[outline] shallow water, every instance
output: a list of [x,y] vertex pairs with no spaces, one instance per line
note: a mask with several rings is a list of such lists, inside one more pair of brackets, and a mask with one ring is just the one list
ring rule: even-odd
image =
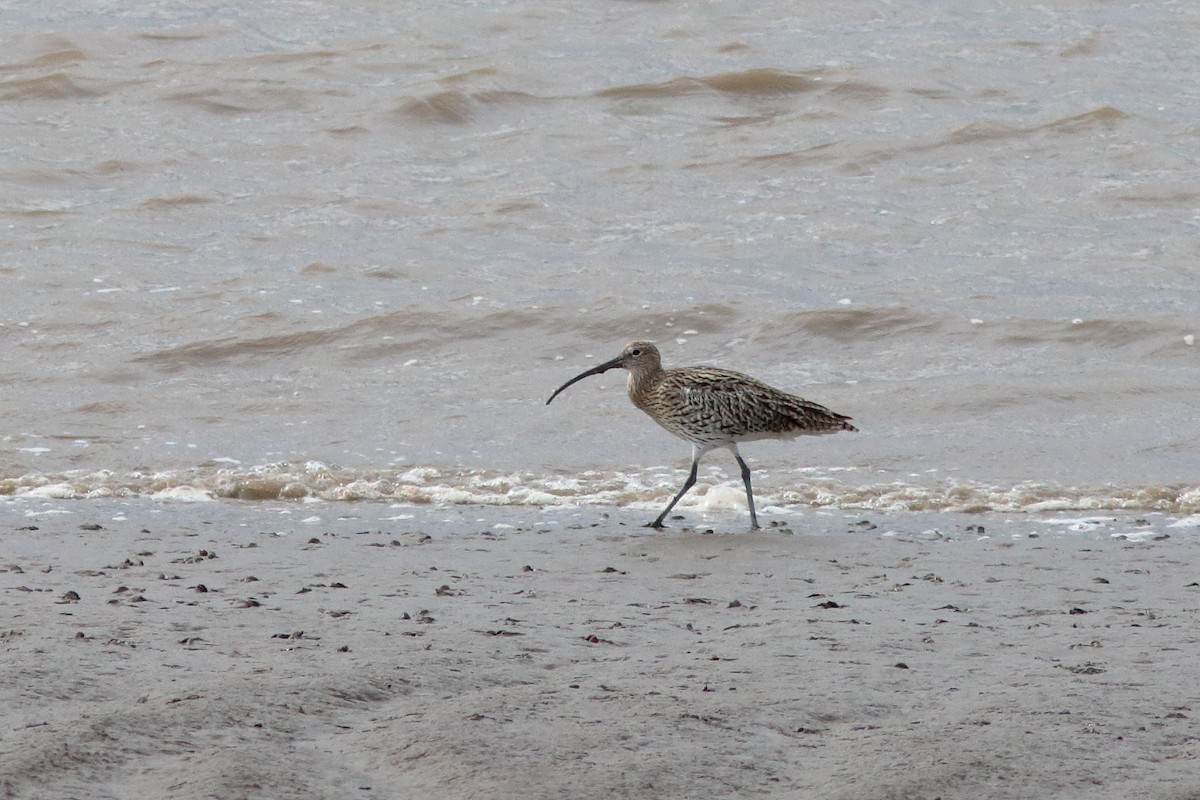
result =
[[674,519],[668,530],[657,531],[644,527],[649,514],[639,509],[548,506],[536,510],[523,506],[472,505],[420,506],[402,502],[354,501],[316,504],[279,501],[182,503],[160,502],[139,497],[75,499],[28,497],[0,498],[0,529],[23,532],[8,543],[15,547],[44,547],[47,540],[70,543],[66,537],[80,530],[105,541],[105,531],[118,527],[136,526],[144,532],[187,531],[189,535],[244,529],[257,533],[306,541],[313,536],[350,536],[370,534],[432,535],[439,538],[468,539],[476,536],[537,535],[558,531],[582,539],[622,537],[690,541],[710,536],[754,548],[775,537],[849,537],[968,545],[989,540],[1008,541],[1056,539],[1138,543],[1175,539],[1192,541],[1200,537],[1200,514],[1139,513],[1123,511],[1086,514],[1053,511],[976,514],[941,511],[892,511],[849,509],[772,508],[762,530],[748,533],[740,520],[727,513]]
[[[1200,8],[1192,4],[1018,3],[991,10],[946,3],[759,5],[692,3],[479,3],[447,11],[443,4],[267,2],[245,7],[211,3],[19,4],[8,12],[0,64],[0,286],[0,492],[12,495],[382,499],[427,503],[660,505],[681,482],[689,451],[628,405],[618,372],[591,379],[544,406],[554,387],[635,337],[657,340],[668,364],[710,363],[737,368],[854,417],[861,433],[746,446],[762,505],[975,510],[1121,508],[1187,513],[1200,509],[1200,267],[1200,126]],[[741,509],[740,481],[727,454],[707,458],[698,490],[680,508]]]

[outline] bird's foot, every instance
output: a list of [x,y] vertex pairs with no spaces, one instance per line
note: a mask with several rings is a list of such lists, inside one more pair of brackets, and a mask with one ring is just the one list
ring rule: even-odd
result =
[[661,518],[660,518],[646,524],[642,527],[657,529],[661,530],[665,528]]

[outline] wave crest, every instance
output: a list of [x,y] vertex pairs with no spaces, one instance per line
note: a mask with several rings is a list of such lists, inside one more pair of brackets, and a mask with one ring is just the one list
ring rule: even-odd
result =
[[[109,471],[55,474],[35,473],[0,480],[0,495],[25,498],[86,499],[125,497],[184,502],[202,500],[351,502],[376,500],[420,505],[573,506],[657,507],[675,493],[682,479],[674,470],[626,473],[589,471],[570,476],[475,470],[449,470],[428,466],[381,470],[348,469],[312,462],[240,467],[209,466],[153,473],[117,473]],[[761,504],[790,508],[837,508],[899,512],[908,511],[969,513],[1121,510],[1189,514],[1200,512],[1200,485],[1074,487],[1032,482],[1006,486],[947,482],[924,486],[900,482],[855,485],[824,478],[805,480],[783,486],[761,486],[756,492]],[[684,498],[683,507],[703,504],[706,494],[713,488],[740,483],[710,476],[700,478],[694,491]]]

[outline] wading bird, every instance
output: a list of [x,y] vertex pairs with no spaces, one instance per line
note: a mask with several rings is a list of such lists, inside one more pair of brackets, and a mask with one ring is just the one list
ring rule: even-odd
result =
[[664,519],[680,499],[695,484],[700,458],[710,450],[722,447],[729,449],[738,462],[746,493],[752,529],[759,528],[752,494],[750,470],[738,451],[738,443],[766,439],[792,439],[801,435],[815,435],[858,430],[848,421],[852,418],[834,412],[820,405],[774,388],[743,373],[710,366],[700,366],[663,369],[659,352],[653,343],[638,341],[627,345],[617,357],[585,371],[563,384],[546,401],[547,405],[569,386],[587,377],[618,368],[628,369],[628,394],[632,402],[666,430],[693,445],[690,473],[682,488],[657,518],[646,527],[662,528]]

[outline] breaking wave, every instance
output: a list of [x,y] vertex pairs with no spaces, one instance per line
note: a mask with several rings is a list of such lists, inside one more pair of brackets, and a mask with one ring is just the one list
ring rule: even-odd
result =
[[[670,498],[682,483],[683,472],[667,469],[626,472],[588,471],[567,475],[471,470],[451,470],[426,466],[381,470],[348,469],[314,462],[254,466],[209,466],[157,472],[94,472],[34,473],[0,479],[0,497],[60,499],[147,498],[171,502],[198,502],[219,500],[315,502],[382,501],[421,505],[656,507]],[[821,476],[784,485],[755,486],[760,505],[786,509],[817,508],[964,513],[1122,510],[1188,514],[1200,512],[1200,485],[1073,487],[1031,482],[1008,486],[949,482],[924,485],[901,483],[852,484]],[[744,503],[740,482],[701,475],[694,490],[681,502],[681,507],[738,507]]]

